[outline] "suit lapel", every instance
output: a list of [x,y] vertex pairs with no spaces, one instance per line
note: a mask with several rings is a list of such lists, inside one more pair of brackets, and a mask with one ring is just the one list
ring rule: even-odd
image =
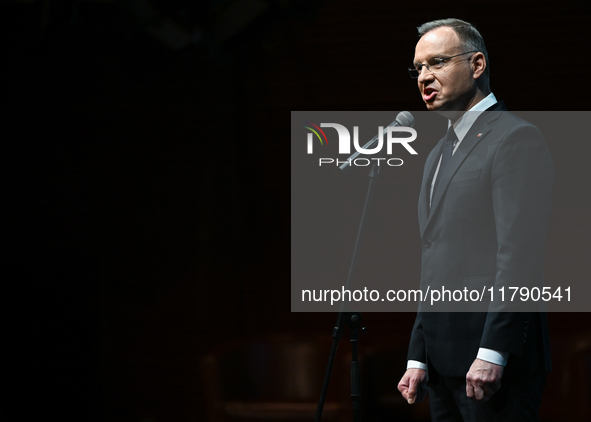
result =
[[444,138],[442,138],[433,149],[427,159],[424,167],[424,171],[419,199],[419,225],[421,234],[423,233],[428,221],[430,210],[429,200],[431,187],[431,182],[433,178],[441,152],[442,143]]
[[[490,131],[489,123],[495,120],[499,117],[501,111],[506,109],[502,101],[490,108],[479,117],[470,129],[451,158],[443,175],[437,175],[442,178],[434,197],[432,198],[430,212],[428,205],[428,199],[430,191],[430,185],[439,156],[439,153],[435,154],[434,163],[431,164],[433,168],[422,190],[426,195],[426,199],[427,203],[426,207],[420,207],[424,212],[419,211],[421,233],[422,235],[434,217],[447,191],[448,186],[459,168],[476,145],[482,141]],[[425,214],[426,210],[426,217],[420,214]]]

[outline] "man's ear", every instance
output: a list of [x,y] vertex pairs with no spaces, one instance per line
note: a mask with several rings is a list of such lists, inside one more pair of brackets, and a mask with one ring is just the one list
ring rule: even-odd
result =
[[478,79],[483,74],[485,70],[487,65],[485,57],[483,53],[477,51],[472,57],[471,62],[471,66],[473,74],[473,79]]

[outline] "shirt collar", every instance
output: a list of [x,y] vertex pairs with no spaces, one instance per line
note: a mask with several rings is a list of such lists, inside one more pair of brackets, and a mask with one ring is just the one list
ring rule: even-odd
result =
[[[481,113],[497,103],[497,99],[492,92],[490,94],[475,105],[465,113],[459,118],[454,126],[454,130],[459,141],[462,140]],[[451,121],[448,121],[448,129],[451,125]]]

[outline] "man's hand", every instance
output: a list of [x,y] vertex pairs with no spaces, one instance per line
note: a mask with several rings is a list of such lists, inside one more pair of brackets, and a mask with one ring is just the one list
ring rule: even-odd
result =
[[468,397],[476,401],[488,401],[496,391],[500,390],[501,384],[501,380],[505,366],[495,364],[476,358],[466,376],[466,392]]
[[415,368],[410,368],[405,372],[398,385],[398,389],[409,404],[422,401],[427,396],[427,391],[425,379],[426,379],[426,370]]

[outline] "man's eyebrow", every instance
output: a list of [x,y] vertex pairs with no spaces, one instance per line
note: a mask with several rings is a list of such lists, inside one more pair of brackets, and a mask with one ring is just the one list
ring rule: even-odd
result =
[[438,59],[440,59],[444,56],[434,56],[429,58],[424,62],[422,62],[414,60],[413,63],[413,64],[430,63],[428,62]]

